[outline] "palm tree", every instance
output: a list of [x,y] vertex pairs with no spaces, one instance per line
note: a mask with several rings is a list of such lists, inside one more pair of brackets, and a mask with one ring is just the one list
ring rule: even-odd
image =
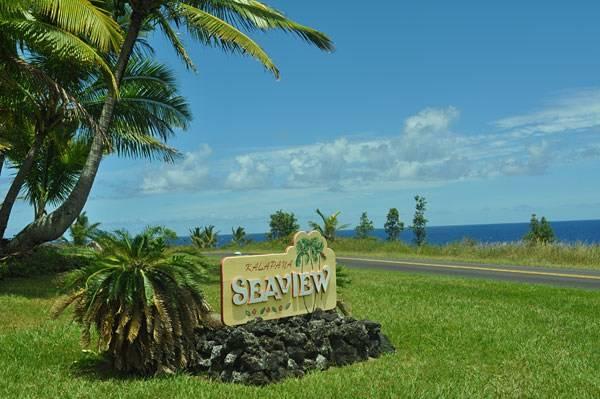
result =
[[[36,106],[29,105],[29,114],[34,115],[37,122],[33,127],[24,120],[18,133],[13,135],[14,148],[7,152],[8,157],[19,170],[0,209],[0,236],[4,233],[13,204],[22,186],[26,187],[26,197],[35,208],[35,221],[45,216],[46,204],[60,204],[68,197],[84,167],[94,129],[94,125],[86,115],[99,116],[102,102],[108,90],[101,76],[90,75],[83,81],[84,71],[64,73],[65,66],[57,65],[56,60],[40,57],[35,66],[51,75],[56,74],[68,87],[85,113],[72,112],[71,103],[62,101],[51,92],[41,93]],[[128,156],[152,158],[158,157],[166,161],[171,161],[178,155],[177,151],[163,143],[174,134],[174,128],[186,129],[191,116],[187,103],[177,92],[174,75],[168,68],[156,62],[134,57],[127,70],[120,89],[120,100],[116,107],[113,123],[110,128],[106,151]]]
[[12,0],[0,2],[0,55],[3,61],[0,67],[0,79],[2,83],[18,89],[20,80],[15,82],[13,73],[21,73],[21,79],[27,78],[60,89],[49,77],[29,65],[23,54],[51,54],[58,58],[69,61],[71,65],[99,67],[102,72],[108,79],[112,88],[116,90],[116,81],[111,69],[103,54],[118,50],[123,42],[122,30],[106,11],[98,6],[98,2],[86,0]]
[[209,314],[210,307],[205,301],[200,285],[204,277],[204,270],[184,256],[178,255],[171,256],[166,253],[166,239],[162,228],[149,228],[135,237],[124,231],[103,234],[98,238],[101,248],[91,266],[74,272],[70,276],[72,293],[57,301],[52,311],[55,316],[61,313],[71,304],[74,309],[74,320],[82,326],[82,343],[90,345],[92,328],[97,331],[96,339],[98,349],[107,354],[115,369],[146,374],[181,369],[196,359],[197,353],[194,344],[194,329],[202,325]]
[[241,225],[234,229],[232,226],[232,243],[233,243],[238,246],[242,246],[246,244],[248,241],[246,237],[246,233],[244,228]]
[[218,240],[218,231],[215,231],[215,226],[213,225],[203,226],[202,230],[200,227],[196,227],[190,230],[190,237],[194,245],[201,249],[214,248],[217,246]]
[[[0,2],[0,57],[3,61],[0,65],[0,86],[3,90],[0,97],[5,100],[12,97],[5,95],[9,92],[16,101],[4,101],[0,110],[4,118],[10,117],[10,113],[28,115],[28,107],[22,103],[35,103],[34,97],[38,91],[47,91],[69,101],[73,99],[64,88],[51,77],[30,63],[29,59],[45,54],[68,61],[73,66],[89,68],[94,66],[99,67],[112,89],[116,88],[116,82],[109,66],[104,57],[104,53],[118,49],[122,41],[121,29],[109,15],[87,0],[13,0]],[[35,136],[27,153],[22,166],[7,193],[0,215],[0,239],[3,235],[10,212],[43,138]],[[76,102],[71,101],[71,108],[75,111],[80,110]],[[0,127],[0,135],[6,136],[6,125]],[[7,154],[2,150],[0,162],[2,165]],[[37,121],[30,121],[30,126]]]
[[309,226],[313,229],[319,231],[321,235],[331,242],[335,241],[336,235],[338,231],[350,226],[347,224],[339,225],[338,215],[339,217],[341,210],[336,212],[327,217],[317,208],[316,212],[321,218],[324,226],[322,226],[315,222],[311,221],[309,222]]
[[78,246],[84,246],[89,242],[96,239],[99,235],[101,233],[99,229],[100,223],[96,223],[90,224],[89,219],[84,210],[77,218],[69,230],[72,238],[72,244]]
[[[242,31],[264,31],[277,29],[293,33],[324,50],[333,50],[333,44],[326,35],[288,19],[280,12],[256,0],[115,0],[110,3],[113,7],[113,15],[129,15],[126,36],[116,58],[114,73],[117,89],[122,82],[123,77],[142,27],[146,23],[151,23],[162,31],[188,67],[193,67],[190,58],[172,26],[186,28],[190,35],[202,44],[218,47],[227,51],[251,56],[256,59],[278,78],[279,72],[265,51]],[[105,99],[86,163],[77,183],[65,202],[53,212],[27,226],[8,244],[6,251],[12,252],[32,247],[46,241],[54,240],[63,233],[83,208],[90,192],[105,148],[104,138],[113,119],[117,97],[114,92],[109,92]]]

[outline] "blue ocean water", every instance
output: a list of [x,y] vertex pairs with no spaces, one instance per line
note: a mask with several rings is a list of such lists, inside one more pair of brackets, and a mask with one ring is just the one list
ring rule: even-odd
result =
[[[482,243],[498,243],[519,241],[527,232],[529,228],[529,223],[505,223],[503,224],[494,224],[443,226],[433,226],[427,228],[427,242],[433,244],[444,244],[461,240],[465,238],[469,238]],[[600,220],[581,220],[577,221],[566,221],[550,222],[558,241],[565,243],[573,243],[580,242],[589,244],[600,243]],[[406,242],[412,242],[414,237],[412,231],[406,229],[401,235],[401,239]],[[248,234],[248,238],[258,242],[266,240],[266,234]],[[219,246],[229,243],[231,239],[231,234],[219,235]],[[386,236],[384,229],[376,229],[372,235],[384,240]],[[354,230],[345,230],[338,233],[342,237],[354,237]],[[189,237],[180,237],[177,244],[190,244]]]

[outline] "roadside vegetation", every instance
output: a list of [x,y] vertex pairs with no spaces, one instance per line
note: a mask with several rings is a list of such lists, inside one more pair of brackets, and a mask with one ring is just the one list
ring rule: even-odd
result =
[[[600,245],[580,244],[561,244],[533,245],[523,242],[492,244],[482,244],[469,239],[443,245],[436,245],[426,244],[419,247],[399,241],[386,241],[373,239],[338,238],[335,242],[330,244],[338,256],[346,255],[350,256],[395,259],[409,258],[414,259],[433,259],[500,264],[507,264],[531,266],[570,267],[600,270]],[[243,252],[279,252],[287,246],[290,241],[277,241],[255,242],[243,247]]]

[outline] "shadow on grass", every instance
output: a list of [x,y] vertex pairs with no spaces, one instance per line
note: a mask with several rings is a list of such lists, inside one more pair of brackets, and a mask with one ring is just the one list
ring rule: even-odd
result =
[[146,380],[151,377],[121,372],[114,369],[108,359],[99,355],[88,354],[81,359],[73,363],[70,367],[70,372],[74,377],[84,379],[88,381],[98,381],[119,380],[123,381]]
[[45,276],[7,278],[0,280],[0,296],[18,296],[30,299],[51,299],[60,295],[59,282],[59,277],[56,275],[43,275]]
[[[182,374],[189,375],[185,372],[170,374],[142,375],[140,374],[120,372],[113,368],[109,360],[101,355],[88,354],[81,359],[73,363],[70,367],[70,374],[75,378],[79,378],[91,382],[111,381],[112,382],[122,382],[145,381],[161,379],[170,379]],[[194,375],[195,377],[208,378],[204,376]]]

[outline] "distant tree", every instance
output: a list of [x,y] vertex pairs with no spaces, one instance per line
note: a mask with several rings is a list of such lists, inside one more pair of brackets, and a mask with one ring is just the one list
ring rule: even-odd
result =
[[531,244],[549,244],[555,242],[555,235],[553,230],[550,224],[544,216],[538,221],[536,214],[532,214],[530,221],[530,230],[523,238],[524,241]]
[[78,216],[76,220],[71,226],[69,230],[70,234],[72,238],[72,244],[78,246],[83,246],[94,240],[98,235],[100,231],[98,228],[100,225],[100,223],[96,223],[90,224],[90,223],[85,211]]
[[321,235],[331,242],[335,241],[336,236],[338,231],[350,226],[348,224],[340,225],[338,217],[342,211],[337,211],[329,216],[325,216],[319,209],[316,209],[316,213],[322,218],[323,226],[322,226],[315,222],[311,221],[309,222],[309,226],[313,229],[319,231]]
[[425,198],[418,195],[415,196],[416,206],[415,213],[413,219],[413,224],[412,228],[415,237],[414,240],[418,246],[422,246],[426,241],[426,225],[428,221],[425,217],[425,214],[427,202]]
[[401,233],[404,229],[404,223],[400,221],[399,213],[396,208],[391,208],[388,213],[386,222],[384,226],[384,229],[387,235],[387,239],[390,241],[395,241],[399,239]]
[[238,246],[242,246],[246,244],[248,241],[245,230],[242,226],[238,226],[237,228],[232,228],[232,243],[233,243]]
[[271,215],[270,216],[270,230],[266,237],[270,240],[274,240],[282,238],[286,238],[298,231],[300,227],[294,214],[295,213],[287,213],[282,210],[278,210],[278,211]]
[[196,227],[190,230],[190,237],[194,245],[201,249],[211,248],[215,248],[217,246],[218,238],[218,231],[215,231],[215,225],[209,225],[202,228]]
[[361,239],[368,238],[369,234],[373,232],[374,228],[373,223],[368,217],[367,212],[363,212],[360,218],[359,225],[355,229],[355,234],[356,238]]

